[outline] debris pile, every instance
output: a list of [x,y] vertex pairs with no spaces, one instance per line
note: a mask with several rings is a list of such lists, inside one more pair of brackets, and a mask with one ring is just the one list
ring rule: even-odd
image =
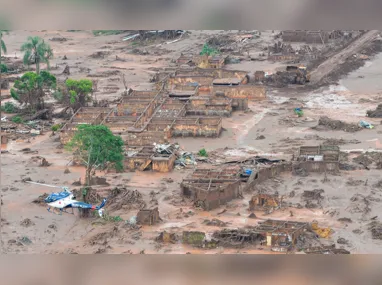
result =
[[373,240],[374,239],[382,240],[382,223],[381,223],[377,221],[374,221],[369,224],[369,229],[371,232]]
[[356,139],[353,139],[349,140],[343,139],[329,138],[331,139],[327,139],[321,144],[326,145],[337,145],[354,144],[359,144],[362,142]]
[[382,160],[382,153],[378,152],[365,152],[354,158],[353,157],[353,162],[359,164],[364,165],[362,166],[367,167],[375,163],[377,164],[377,167]]
[[382,118],[382,104],[379,104],[375,110],[374,111],[372,110],[368,110],[367,112],[367,116],[373,118]]
[[371,212],[370,203],[370,199],[367,197],[361,194],[356,194],[350,199],[351,203],[347,209],[345,209],[351,213],[359,213],[363,215],[364,216]]
[[164,231],[160,233],[159,236],[155,238],[155,241],[165,243],[177,243],[179,239],[178,236],[174,233],[169,233],[165,231]]
[[114,226],[111,230],[99,233],[91,237],[87,242],[88,245],[92,246],[99,245],[103,246],[107,246],[108,242],[108,239],[115,237],[119,232],[119,230],[117,226]]
[[22,221],[20,223],[21,226],[28,227],[35,225],[35,223],[31,220],[28,218],[27,218]]
[[135,209],[142,209],[146,207],[146,203],[144,201],[140,192],[136,190],[131,190],[124,188],[125,187],[121,188],[115,187],[117,188],[112,189],[110,195],[111,196],[108,202],[107,208],[112,211],[116,211],[122,209],[128,210]]
[[[302,197],[303,201],[305,201],[305,207],[311,209],[321,206],[321,201],[325,198],[320,194],[324,193],[324,190],[322,189],[316,189],[312,191],[304,191]],[[313,202],[315,201],[316,203]]]
[[318,128],[323,127],[332,130],[342,130],[346,132],[354,132],[358,131],[362,129],[363,128],[356,124],[347,123],[339,120],[333,120],[326,116],[321,116],[318,123],[318,126],[314,127],[316,129],[320,129]]
[[43,205],[47,204],[45,203],[45,199],[50,195],[47,193],[45,193],[39,196],[39,197],[32,201],[32,203]]
[[217,247],[217,243],[215,240],[208,238],[204,232],[192,231],[184,231],[182,237],[182,242],[185,244],[191,245],[195,247],[210,249],[216,248]]
[[269,76],[265,76],[264,81],[267,85],[276,87],[280,88],[288,86],[290,84],[294,84],[295,82],[295,78],[296,78],[295,74],[285,71],[279,71]]
[[249,229],[248,230],[244,229],[224,229],[221,231],[217,231],[212,234],[213,238],[218,241],[219,245],[226,247],[242,247],[246,244],[251,244],[258,243],[262,244],[265,243],[265,239],[260,235],[256,232]]
[[203,223],[208,226],[225,227],[229,224],[218,219],[215,219],[215,218],[211,220],[204,220],[204,222]]
[[312,191],[304,191],[302,197],[306,200],[322,200],[324,198],[322,195],[322,193],[326,192],[322,189],[315,189]]
[[178,158],[175,162],[176,168],[180,168],[184,167],[188,165],[195,165],[197,164],[195,158],[193,154],[188,152],[181,152]]

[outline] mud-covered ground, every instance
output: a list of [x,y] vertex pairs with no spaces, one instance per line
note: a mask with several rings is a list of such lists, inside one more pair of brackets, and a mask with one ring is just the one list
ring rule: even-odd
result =
[[[81,188],[71,184],[84,176],[84,168],[76,166],[69,166],[69,174],[64,172],[72,156],[59,146],[58,135],[53,136],[49,133],[25,140],[15,140],[4,146],[9,152],[1,154],[1,192],[3,204],[1,208],[1,244],[3,253],[187,253],[270,253],[262,247],[251,246],[240,249],[219,248],[208,250],[191,248],[179,242],[164,244],[154,240],[163,230],[180,236],[184,230],[212,233],[222,227],[206,224],[205,220],[217,219],[226,223],[223,227],[236,228],[254,225],[267,218],[312,222],[317,220],[321,226],[333,228],[333,235],[322,244],[336,244],[354,253],[382,253],[381,240],[372,239],[370,223],[380,221],[382,176],[373,159],[382,151],[382,130],[381,119],[365,117],[366,111],[375,108],[382,100],[382,94],[369,89],[367,93],[348,89],[341,85],[330,85],[312,91],[301,88],[268,89],[266,101],[250,103],[250,112],[234,112],[232,117],[223,119],[224,130],[219,139],[199,138],[185,138],[176,140],[184,150],[195,152],[204,147],[210,155],[209,160],[215,164],[227,159],[256,155],[288,158],[299,146],[336,143],[345,152],[341,155],[342,163],[354,166],[357,170],[344,170],[338,175],[311,174],[303,177],[286,174],[266,182],[223,207],[209,212],[197,209],[180,195],[180,183],[185,176],[192,172],[191,167],[163,174],[150,172],[130,172],[115,174],[96,173],[107,178],[108,186],[97,186],[98,190],[106,192],[116,187],[125,187],[131,191],[136,190],[141,194],[129,203],[110,204],[105,207],[108,214],[122,217],[123,222],[113,222],[96,219],[79,219],[77,212],[60,216],[47,212],[46,207],[32,202],[39,196],[52,189],[22,182],[24,178],[60,186],[65,185],[75,189]],[[142,43],[131,41],[121,41],[124,35],[100,36],[96,37],[90,32],[28,32],[13,32],[4,38],[8,47],[8,57],[21,57],[20,46],[29,35],[38,35],[50,42],[56,56],[52,61],[53,73],[63,80],[68,76],[61,74],[67,64],[70,68],[70,78],[87,78],[99,80],[97,98],[111,100],[117,98],[123,90],[122,73],[130,89],[151,89],[149,79],[160,68],[174,66],[173,61],[182,53],[198,53],[205,42],[213,36],[233,35],[236,31],[193,31],[179,41],[163,40]],[[248,200],[259,190],[271,193],[276,191],[285,196],[289,206],[267,215],[262,212],[256,212],[257,219],[249,219]],[[132,227],[124,223],[135,215],[143,204],[150,206],[158,206],[162,222],[154,226]],[[274,42],[272,32],[268,31],[245,43],[236,44],[234,48],[245,47],[240,56],[244,58],[248,53],[253,57],[259,56],[265,46]],[[321,116],[357,125],[360,120],[366,120],[375,125],[374,129],[362,129],[352,132],[318,125]],[[265,61],[244,60],[240,63],[228,65],[230,69],[242,69],[251,72],[258,70],[276,71],[285,64]],[[322,189],[323,200],[306,203],[302,196],[304,190]],[[293,112],[293,108],[304,107],[304,117],[298,118]],[[44,157],[51,165],[47,167],[40,167],[38,156]],[[371,157],[366,158],[362,151],[375,151]],[[25,148],[29,148],[37,153],[21,152]],[[357,162],[368,162],[368,170]],[[198,166],[211,167],[208,163],[200,162]],[[49,41],[53,38],[66,38],[60,41]]]

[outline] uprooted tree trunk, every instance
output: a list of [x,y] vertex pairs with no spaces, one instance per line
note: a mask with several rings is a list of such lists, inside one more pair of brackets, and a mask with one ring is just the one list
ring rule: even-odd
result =
[[48,120],[51,118],[51,113],[49,109],[44,109],[39,111],[34,114],[24,118],[27,120],[32,121],[37,119]]

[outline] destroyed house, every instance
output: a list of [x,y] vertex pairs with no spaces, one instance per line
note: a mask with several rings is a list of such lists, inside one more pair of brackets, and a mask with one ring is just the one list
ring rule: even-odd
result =
[[308,223],[290,221],[270,220],[270,219],[259,223],[257,226],[243,229],[224,229],[221,231],[214,232],[212,236],[220,245],[227,246],[242,247],[245,243],[252,244],[258,244],[272,247],[272,250],[279,251],[286,251],[293,248],[301,234],[308,228]]
[[211,210],[217,208],[238,197],[240,193],[240,185],[241,183],[238,174],[238,168],[213,169],[197,169],[188,177],[183,180],[181,184],[181,190],[183,195],[192,199],[193,199],[195,206],[201,207],[205,210]]
[[270,208],[276,209],[275,208],[280,208],[282,201],[282,197],[276,194],[271,194],[259,193],[261,194],[254,195],[249,202],[249,210],[251,211],[266,210]]
[[230,98],[215,96],[196,96],[198,97],[193,97],[189,99],[186,105],[186,114],[192,116],[218,116],[222,117],[226,116],[227,117],[231,116],[232,112],[232,104],[233,100]]
[[195,62],[194,57],[193,55],[185,55],[181,54],[181,55],[176,61],[177,64],[180,65],[184,65],[195,66]]
[[167,145],[145,146],[140,148],[131,148],[126,152],[124,164],[125,168],[132,170],[141,170],[139,171],[150,170],[160,172],[168,172],[172,171],[175,163],[176,157],[176,148],[172,145],[169,144]]
[[327,31],[317,31],[297,30],[287,30],[282,32],[282,37],[283,41],[288,42],[303,42],[313,44],[323,44],[328,42],[330,33]]
[[81,107],[71,118],[60,130],[60,140],[62,144],[68,143],[73,136],[79,125],[86,124],[92,125],[96,125],[101,124],[104,119],[113,111],[109,108],[97,107]]
[[123,96],[115,109],[106,117],[102,123],[110,128],[112,132],[119,133],[130,131],[134,132],[135,131],[141,132],[145,128],[157,107],[159,106],[160,102],[161,95],[159,91],[138,91],[134,90],[129,92],[128,96]]
[[190,97],[199,95],[198,94],[198,89],[200,88],[196,85],[181,85],[177,84],[173,86],[172,87],[168,92],[168,96],[171,98],[182,100],[188,100]]
[[311,247],[304,249],[304,253],[309,254],[350,254],[350,252],[344,249],[338,248],[335,247],[335,244],[334,244],[330,246],[325,246]]
[[284,172],[288,172],[292,171],[292,163],[284,162],[279,162],[281,163],[276,163],[274,164],[257,166],[253,168],[251,173],[248,179],[248,187],[251,187],[256,185],[267,180],[278,176],[282,173]]
[[173,74],[169,76],[167,84],[167,89],[171,89],[175,85],[179,84],[184,85],[194,84],[198,84],[200,93],[203,93],[204,89],[210,86],[212,86],[215,79],[227,79],[234,78],[237,80],[234,82],[238,82],[241,84],[247,84],[249,81],[249,77],[247,71],[239,71],[219,69],[211,69],[195,68],[191,70],[178,70]]
[[304,230],[308,228],[308,223],[290,221],[272,220],[269,219],[261,223],[254,229],[259,232],[266,235],[267,246],[286,247],[292,246],[296,244],[297,240]]
[[318,146],[301,146],[295,158],[294,168],[302,168],[309,172],[309,171],[316,172],[335,172],[339,171],[339,158],[340,150],[338,146],[322,145]]
[[138,212],[137,217],[137,223],[143,225],[152,225],[156,224],[160,222],[160,219],[158,207],[151,209],[142,209]]
[[200,57],[199,56],[198,64],[199,62],[198,67],[202,68],[215,69],[221,69],[224,65],[227,58],[227,56],[218,55],[210,56],[205,55]]
[[197,137],[219,137],[222,130],[222,117],[182,117],[175,120],[172,127],[171,134],[174,137],[186,137],[190,136]]
[[209,67],[212,68],[218,69],[223,67],[227,58],[227,56],[216,55],[208,58]]

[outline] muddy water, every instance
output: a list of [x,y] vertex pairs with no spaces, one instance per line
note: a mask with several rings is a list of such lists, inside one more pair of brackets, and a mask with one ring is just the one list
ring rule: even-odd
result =
[[382,64],[382,53],[380,53],[372,60],[366,62],[364,66],[357,70],[351,73],[344,79],[340,80],[340,84],[347,88],[350,91],[356,93],[361,93],[363,94],[368,93],[372,94],[373,93],[377,93],[382,92],[382,74],[380,71],[380,67]]

